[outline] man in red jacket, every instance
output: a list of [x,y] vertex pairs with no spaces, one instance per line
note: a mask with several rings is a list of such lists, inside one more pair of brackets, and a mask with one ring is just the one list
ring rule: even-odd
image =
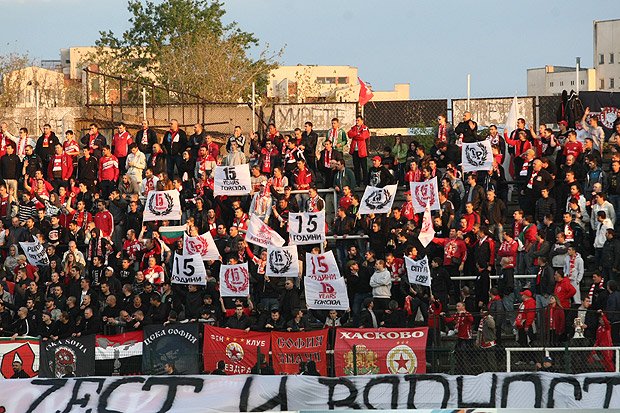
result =
[[554,295],[558,298],[559,302],[564,309],[571,309],[571,298],[575,295],[576,291],[569,278],[565,277],[563,269],[556,269],[554,275],[555,283]]
[[522,302],[519,307],[515,322],[515,326],[517,329],[519,345],[523,347],[529,347],[530,344],[534,337],[535,330],[534,321],[536,317],[536,302],[532,297],[532,292],[529,290],[523,290],[521,293]]
[[465,374],[464,366],[467,362],[467,355],[470,351],[472,346],[472,326],[474,322],[474,317],[467,311],[463,302],[458,302],[456,305],[457,314],[449,317],[445,317],[445,313],[441,313],[446,323],[450,323],[454,322],[458,340],[455,347],[455,352],[457,364],[457,374]]
[[363,186],[368,184],[368,179],[367,158],[368,154],[367,147],[367,140],[369,140],[370,134],[368,127],[364,124],[364,120],[360,115],[356,119],[356,124],[349,131],[347,135],[352,139],[350,146],[350,153],[353,158],[354,172],[357,184],[363,187]]
[[55,154],[50,159],[47,170],[48,178],[56,192],[58,192],[59,186],[68,187],[68,184],[73,172],[73,162],[72,158],[64,153],[63,146],[59,143],[54,146]]
[[99,229],[101,234],[101,237],[110,240],[114,229],[114,222],[112,214],[106,209],[106,202],[101,198],[97,203],[97,207],[98,211],[94,218],[94,223],[95,227]]
[[128,155],[129,151],[129,145],[133,143],[133,139],[130,133],[126,129],[126,125],[121,122],[118,126],[118,132],[113,137],[112,141],[113,155],[117,158],[119,166],[120,172],[124,175],[126,168],[125,170],[126,159]]
[[102,150],[103,154],[99,161],[99,179],[103,197],[107,199],[112,190],[116,188],[120,173],[118,159],[112,154],[109,145],[103,145]]

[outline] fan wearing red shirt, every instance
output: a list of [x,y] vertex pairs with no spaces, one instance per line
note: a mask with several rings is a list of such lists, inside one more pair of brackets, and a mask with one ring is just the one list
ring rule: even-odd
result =
[[112,214],[106,209],[106,204],[104,200],[98,200],[97,205],[98,211],[94,218],[94,223],[96,228],[100,229],[102,237],[109,240],[113,232],[114,228],[114,222]]
[[143,272],[145,279],[156,286],[160,285],[164,282],[165,274],[163,267],[157,264],[156,258],[152,255],[148,260],[148,266]]
[[576,294],[576,290],[568,277],[565,277],[563,269],[556,269],[554,275],[555,283],[554,294],[557,298],[562,308],[567,309],[571,308],[571,298]]
[[305,160],[301,159],[297,161],[297,168],[293,174],[293,186],[295,190],[307,190],[310,188],[310,184],[314,181],[314,177],[311,171],[306,168],[306,164]]
[[575,131],[572,130],[568,132],[567,140],[564,146],[563,152],[564,158],[569,155],[573,155],[577,159],[583,152],[583,145],[577,141],[577,136]]
[[466,311],[464,303],[458,302],[456,306],[457,313],[452,316],[446,317],[445,313],[441,313],[446,323],[454,323],[457,334],[458,341],[456,345],[455,349],[459,349],[467,345],[468,341],[472,339],[472,327],[474,320],[473,315]]
[[62,144],[55,144],[55,154],[50,159],[48,166],[47,174],[55,191],[58,192],[58,187],[67,187],[69,179],[70,179],[73,173],[73,159],[64,152]]
[[133,143],[133,139],[130,133],[126,130],[126,126],[123,122],[118,125],[118,132],[113,136],[112,143],[113,153],[117,160],[121,174],[125,174],[125,169],[126,159],[129,152],[129,145]]
[[352,139],[350,146],[350,153],[353,158],[353,165],[356,182],[366,184],[368,180],[367,155],[368,157],[367,142],[371,136],[368,127],[364,124],[364,120],[360,115],[356,119],[356,125],[352,126],[352,127],[347,134],[348,137]]
[[99,178],[103,197],[107,199],[112,190],[116,188],[120,173],[118,159],[112,154],[109,145],[104,145],[102,149],[103,154],[99,161]]
[[533,338],[534,331],[533,331],[532,326],[536,317],[536,301],[532,297],[532,292],[529,290],[523,290],[521,293],[522,302],[519,307],[518,313],[515,320],[515,324],[518,334],[518,341],[521,347],[528,347]]

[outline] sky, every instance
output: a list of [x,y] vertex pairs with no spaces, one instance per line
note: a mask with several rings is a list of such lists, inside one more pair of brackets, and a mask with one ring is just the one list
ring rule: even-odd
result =
[[[411,99],[440,98],[461,98],[466,96],[467,74],[471,74],[471,96],[476,97],[526,95],[526,69],[548,65],[574,66],[576,57],[581,56],[582,67],[592,67],[592,21],[620,18],[611,11],[618,7],[618,0],[595,0],[588,2],[572,0],[479,0],[466,2],[461,0],[374,0],[224,0],[225,22],[236,21],[243,30],[251,32],[275,50],[285,47],[280,64],[348,65],[357,67],[360,77],[371,84],[374,90],[392,90],[394,83],[411,83]],[[99,30],[111,30],[118,35],[129,28],[127,0],[0,0],[3,28],[0,38],[0,55],[12,52],[27,53],[35,59],[59,59],[60,48],[92,45],[99,37]]]

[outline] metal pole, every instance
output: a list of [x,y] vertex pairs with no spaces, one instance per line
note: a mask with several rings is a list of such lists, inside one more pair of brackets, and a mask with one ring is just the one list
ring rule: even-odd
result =
[[40,108],[39,110],[40,102],[38,86],[38,85],[35,81],[35,95],[36,115],[36,128],[38,134],[40,131]]
[[256,120],[255,111],[256,93],[255,82],[253,82],[252,85],[252,133],[256,133]]
[[146,90],[143,86],[142,92],[143,104],[143,118],[146,122],[147,119],[146,108]]
[[352,352],[353,350],[353,375],[356,376],[358,375],[357,360],[357,345],[353,345]]
[[579,94],[580,86],[579,71],[580,73],[580,57],[576,57],[576,93]]
[[467,77],[467,111],[470,111],[470,106],[471,88],[471,74],[468,74]]
[[506,372],[509,373],[511,372],[511,352],[510,348],[505,348],[506,354]]

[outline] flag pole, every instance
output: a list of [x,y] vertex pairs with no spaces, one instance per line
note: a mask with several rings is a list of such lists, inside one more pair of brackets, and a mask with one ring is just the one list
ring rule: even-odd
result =
[[470,109],[470,105],[471,89],[471,74],[467,74],[467,110],[469,113]]

